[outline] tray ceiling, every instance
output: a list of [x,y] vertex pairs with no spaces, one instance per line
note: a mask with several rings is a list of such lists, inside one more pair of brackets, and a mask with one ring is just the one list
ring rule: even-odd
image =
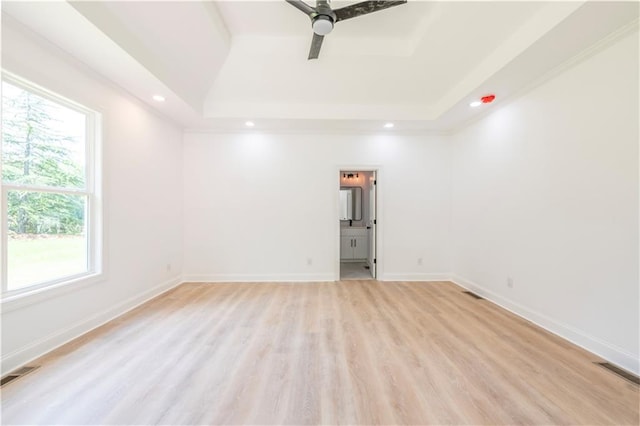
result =
[[[338,23],[334,31],[326,37],[319,60],[306,60],[312,33],[309,19],[284,1],[106,2],[4,2],[2,19],[35,31],[188,128],[236,128],[247,119],[282,127],[334,123],[357,122],[357,128],[388,119],[412,129],[449,129],[482,112],[469,110],[468,101],[488,92],[496,93],[500,102],[615,31],[637,25],[638,2],[430,2],[410,0],[408,4]],[[122,67],[107,67],[96,52],[86,48],[86,43],[93,43]],[[163,106],[152,102],[150,89],[168,98]],[[341,7],[355,2],[334,2],[332,7]]]

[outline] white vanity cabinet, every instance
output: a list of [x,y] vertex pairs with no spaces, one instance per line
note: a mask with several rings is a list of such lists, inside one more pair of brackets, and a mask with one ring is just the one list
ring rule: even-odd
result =
[[341,228],[341,249],[340,256],[341,260],[363,260],[367,259],[368,253],[368,239],[366,227],[350,227],[350,228]]

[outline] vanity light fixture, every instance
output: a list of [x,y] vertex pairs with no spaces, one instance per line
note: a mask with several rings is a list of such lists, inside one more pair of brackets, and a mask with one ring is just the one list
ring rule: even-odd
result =
[[346,179],[350,179],[359,178],[359,174],[357,173],[355,173],[355,177],[353,173],[343,173],[343,178]]

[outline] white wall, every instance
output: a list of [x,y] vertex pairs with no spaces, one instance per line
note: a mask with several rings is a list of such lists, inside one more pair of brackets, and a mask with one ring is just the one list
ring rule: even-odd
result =
[[[2,19],[2,66],[9,71],[102,113],[104,130],[103,151],[106,209],[106,279],[62,293],[53,291],[47,297],[2,304],[2,374],[59,345],[179,282],[182,266],[182,156],[181,149],[182,131],[170,122],[152,113],[131,97],[95,75],[48,43],[39,39],[12,21]],[[172,264],[168,272],[166,264]]]
[[[442,136],[404,136],[389,132],[373,135],[264,135],[258,130],[246,134],[186,134],[184,141],[184,196],[185,218],[184,268],[186,281],[334,280],[338,272],[339,246],[338,195],[339,171],[355,167],[380,168],[378,179],[380,238],[378,257],[381,279],[428,279],[447,278],[450,271],[449,238],[450,198],[450,146]],[[416,263],[419,257],[425,259],[422,267]]]
[[[631,370],[638,372],[639,301],[638,248],[638,115],[638,30],[459,132],[453,136],[453,255],[456,280],[563,336]],[[513,289],[506,286],[509,275],[514,281]]]

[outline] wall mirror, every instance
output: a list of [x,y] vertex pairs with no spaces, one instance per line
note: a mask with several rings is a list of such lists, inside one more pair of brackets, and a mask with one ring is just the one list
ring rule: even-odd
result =
[[340,187],[340,220],[362,220],[362,187]]

